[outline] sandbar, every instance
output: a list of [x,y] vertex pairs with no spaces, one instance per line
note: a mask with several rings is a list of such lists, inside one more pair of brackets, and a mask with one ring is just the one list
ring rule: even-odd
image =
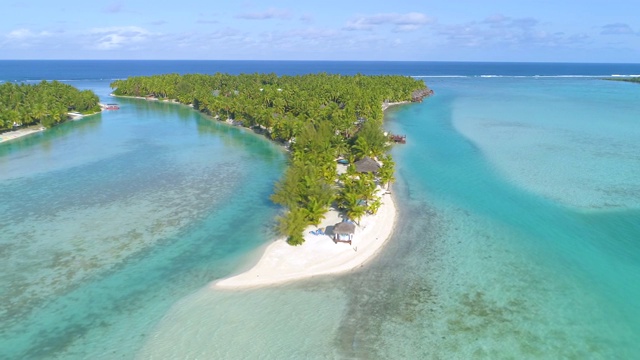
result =
[[257,264],[249,270],[240,274],[214,282],[211,286],[215,288],[238,289],[273,285],[323,275],[341,273],[360,267],[368,260],[374,257],[390,237],[393,231],[396,219],[396,208],[391,193],[381,190],[381,196],[382,204],[375,215],[367,215],[362,218],[356,228],[352,244],[339,242],[335,243],[330,235],[314,235],[309,232],[319,228],[331,227],[342,220],[338,211],[332,209],[327,213],[325,218],[318,227],[310,226],[305,231],[305,242],[299,246],[292,246],[287,244],[284,238],[278,239],[267,247]]

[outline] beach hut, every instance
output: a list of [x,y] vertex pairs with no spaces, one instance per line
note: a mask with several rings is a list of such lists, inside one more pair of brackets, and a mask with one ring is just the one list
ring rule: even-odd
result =
[[354,164],[356,168],[356,171],[360,173],[377,173],[380,168],[381,167],[379,163],[373,159],[369,157],[363,157],[362,159],[355,162]]
[[351,245],[355,231],[355,227],[356,227],[354,223],[345,221],[346,222],[341,222],[336,224],[333,229],[334,239],[334,243],[341,242],[345,242]]

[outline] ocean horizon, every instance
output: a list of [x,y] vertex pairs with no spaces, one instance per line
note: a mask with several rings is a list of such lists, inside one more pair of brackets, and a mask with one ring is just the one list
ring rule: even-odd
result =
[[370,75],[390,74],[418,77],[489,77],[493,76],[542,77],[599,77],[620,76],[625,77],[640,76],[638,64],[629,63],[511,62],[458,62],[436,61],[332,61],[256,60],[0,60],[0,81],[24,81],[57,80],[71,81],[82,80],[113,80],[125,78],[129,76],[140,76],[164,73],[213,73],[218,72],[234,74],[257,72],[285,75],[295,75],[322,72],[350,75],[359,73]]
[[[640,85],[601,78],[638,76],[640,64],[347,61],[0,60],[0,82],[57,80],[97,92],[102,102],[118,102],[121,110],[95,115],[0,145],[0,258],[6,269],[0,276],[0,358],[426,358],[632,358],[640,352],[640,213],[640,125]],[[292,75],[321,72],[349,75],[404,75],[423,79],[436,94],[420,103],[392,107],[386,112],[385,127],[393,133],[407,134],[407,144],[392,147],[397,181],[392,187],[399,215],[392,237],[377,257],[359,270],[258,289],[227,291],[211,289],[210,283],[249,268],[275,236],[272,223],[280,210],[268,198],[286,166],[286,155],[279,147],[253,132],[213,121],[183,105],[110,97],[112,79],[164,73],[213,73],[217,72]]]

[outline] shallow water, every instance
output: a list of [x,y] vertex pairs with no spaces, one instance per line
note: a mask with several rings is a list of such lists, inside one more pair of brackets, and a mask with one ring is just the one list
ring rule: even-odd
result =
[[[255,134],[207,120],[189,108],[178,105],[119,99],[121,109],[62,125],[36,135],[0,144],[0,217],[2,238],[0,256],[5,270],[0,276],[1,357],[28,358],[44,356],[83,357],[114,351],[113,356],[135,353],[149,328],[173,302],[207,284],[211,278],[225,275],[238,266],[238,257],[263,244],[265,233],[272,234],[270,222],[277,210],[268,200],[274,181],[281,175],[285,156],[280,149]],[[104,82],[100,90],[109,90]]]
[[[487,154],[497,145],[510,156],[517,156],[527,144],[493,137],[499,145],[481,143],[487,134],[468,139],[457,131],[457,123],[473,121],[466,114],[497,113],[495,99],[467,100],[486,86],[496,94],[527,102],[513,93],[520,84],[488,84],[482,79],[467,79],[461,83],[445,81],[434,85],[438,94],[422,104],[399,107],[388,115],[388,126],[393,132],[410,134],[408,144],[394,149],[400,181],[393,188],[401,211],[394,236],[375,262],[354,273],[274,288],[225,294],[207,289],[173,307],[155,331],[139,357],[148,358],[166,353],[170,338],[174,355],[232,357],[250,354],[267,358],[298,358],[302,348],[306,356],[324,358],[631,358],[640,351],[640,308],[636,300],[640,295],[640,212],[635,201],[624,202],[630,207],[602,210],[593,207],[585,211],[533,190],[529,182],[518,182],[512,172],[521,168],[508,168]],[[256,342],[234,336],[236,322],[253,324],[242,328],[255,336]],[[604,180],[594,173],[582,174],[606,185],[617,180],[616,173],[609,172]],[[546,160],[527,161],[530,171],[548,171]],[[596,203],[610,200],[587,186],[584,194]],[[514,122],[518,113],[502,112],[494,121]],[[193,328],[195,333],[207,332],[206,341],[197,341],[184,330]],[[596,149],[587,147],[579,161],[587,163]],[[629,141],[619,156],[623,160],[636,144]],[[557,125],[572,130],[573,118]],[[616,163],[622,173],[638,171]],[[559,181],[558,188],[581,187]],[[219,307],[220,298],[228,299],[232,305]],[[570,114],[564,111],[557,121],[563,122]],[[531,126],[542,126],[530,115]],[[539,83],[523,84],[529,91]],[[514,129],[513,137],[526,137]],[[540,108],[551,106],[538,99]],[[242,308],[229,319],[227,313]],[[607,129],[623,134],[625,129]],[[567,84],[556,79],[559,87]]]
[[465,91],[451,106],[454,127],[479,147],[490,163],[515,184],[565,205],[585,209],[610,209],[640,208],[640,176],[640,107],[636,106],[640,96],[640,88],[635,84],[587,79],[486,79],[480,92]]
[[[640,333],[640,307],[635,300],[640,294],[640,219],[639,202],[628,201],[629,208],[584,211],[530,190],[529,182],[517,182],[514,173],[527,166],[531,172],[548,172],[550,164],[543,159],[518,162],[517,158],[529,144],[476,132],[473,139],[463,138],[454,131],[456,123],[468,121],[467,113],[478,119],[482,113],[493,113],[495,122],[509,123],[520,118],[521,112],[500,112],[499,104],[505,99],[516,98],[523,102],[532,100],[527,96],[518,97],[513,85],[482,84],[468,90],[488,89],[495,92],[496,99],[473,104],[475,111],[466,107],[468,98],[476,95],[456,85],[440,87],[439,95],[418,107],[404,109],[395,114],[394,127],[422,139],[395,153],[399,159],[401,176],[409,198],[428,205],[427,209],[436,214],[433,227],[422,226],[419,217],[424,205],[418,205],[405,219],[407,228],[430,232],[434,227],[440,234],[432,247],[438,254],[430,268],[415,271],[418,277],[426,277],[433,286],[430,292],[439,298],[414,317],[429,335],[417,340],[418,328],[386,324],[391,333],[416,341],[409,349],[421,349],[424,353],[446,357],[452,353],[467,357],[508,357],[629,358],[639,350],[635,340]],[[607,201],[606,194],[598,198],[591,188],[574,183],[563,183],[557,186],[583,192],[595,202]],[[623,179],[627,172],[639,172],[640,167],[624,167],[627,154],[636,144],[628,141],[627,146],[619,155],[623,165],[616,163]],[[605,184],[619,181],[618,172],[609,171],[606,175],[596,172],[581,175]],[[509,168],[484,155],[499,146],[504,151],[501,155],[520,167]],[[569,128],[578,122],[565,112],[560,112],[557,126]],[[582,152],[581,162],[588,162],[599,144],[595,143]],[[424,237],[408,233],[405,241],[421,241]],[[537,83],[532,81],[514,85],[534,89]],[[551,105],[537,98],[540,108],[550,111]],[[511,136],[520,139],[524,135],[513,129]],[[390,355],[402,351],[393,345]],[[624,89],[618,93],[623,99],[628,95]],[[556,80],[558,87],[567,86],[565,82]],[[556,151],[555,156],[562,158],[564,152]],[[634,177],[636,189],[639,177]],[[578,135],[582,129],[573,129]]]
[[[408,144],[393,148],[399,179],[393,188],[400,214],[394,235],[378,258],[358,271],[270,288],[239,291],[214,291],[207,284],[248,266],[272,235],[270,225],[278,210],[267,200],[274,182],[284,170],[285,156],[280,149],[252,133],[208,121],[185,106],[119,98],[122,108],[0,145],[0,257],[7,270],[0,274],[0,357],[17,358],[448,358],[633,358],[640,350],[640,263],[640,210],[637,157],[638,111],[633,102],[639,87],[579,78],[433,78],[429,83],[437,95],[420,104],[397,107],[389,111],[387,125],[392,132],[409,135]],[[104,81],[79,82],[74,84],[96,89],[105,100],[109,90]]]

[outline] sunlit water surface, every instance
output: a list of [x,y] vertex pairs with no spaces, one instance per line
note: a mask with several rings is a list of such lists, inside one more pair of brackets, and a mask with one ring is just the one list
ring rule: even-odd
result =
[[[140,353],[140,358],[185,356],[209,358],[259,357],[274,358],[529,358],[632,358],[640,352],[640,262],[640,160],[637,156],[638,108],[626,103],[640,94],[640,87],[591,79],[529,79],[447,79],[431,81],[437,95],[421,104],[396,108],[389,113],[387,125],[394,133],[409,134],[408,144],[394,148],[399,181],[393,188],[401,215],[392,239],[375,262],[353,273],[267,289],[233,292],[204,289],[179,303],[168,313]],[[593,88],[602,87],[605,94],[595,102]]]
[[[0,261],[3,265],[0,281],[0,358],[75,357],[81,358],[130,356],[136,352],[148,332],[174,302],[207,284],[212,278],[226,275],[238,266],[238,257],[245,258],[247,252],[263,244],[265,236],[272,236],[272,220],[278,210],[268,201],[273,185],[284,169],[285,157],[283,151],[256,134],[210,121],[186,106],[137,100],[118,99],[122,109],[64,124],[47,131],[0,145]],[[108,82],[81,84],[96,89],[103,96],[108,96]]]
[[[640,206],[639,109],[640,87],[594,79],[478,78],[429,78],[436,95],[422,103],[399,107],[387,112],[387,127],[395,133],[408,134],[408,144],[394,148],[398,181],[393,188],[400,214],[393,237],[380,255],[366,267],[340,276],[323,277],[270,288],[226,292],[209,288],[209,282],[249,266],[259,254],[260,246],[272,239],[271,226],[278,210],[267,200],[274,182],[283,172],[286,157],[280,149],[252,133],[210,122],[185,106],[121,99],[122,109],[64,125],[31,137],[0,145],[0,256],[6,270],[0,275],[0,319],[2,324],[0,357],[119,358],[490,358],[633,358],[640,350]],[[104,82],[83,84],[109,96]]]

